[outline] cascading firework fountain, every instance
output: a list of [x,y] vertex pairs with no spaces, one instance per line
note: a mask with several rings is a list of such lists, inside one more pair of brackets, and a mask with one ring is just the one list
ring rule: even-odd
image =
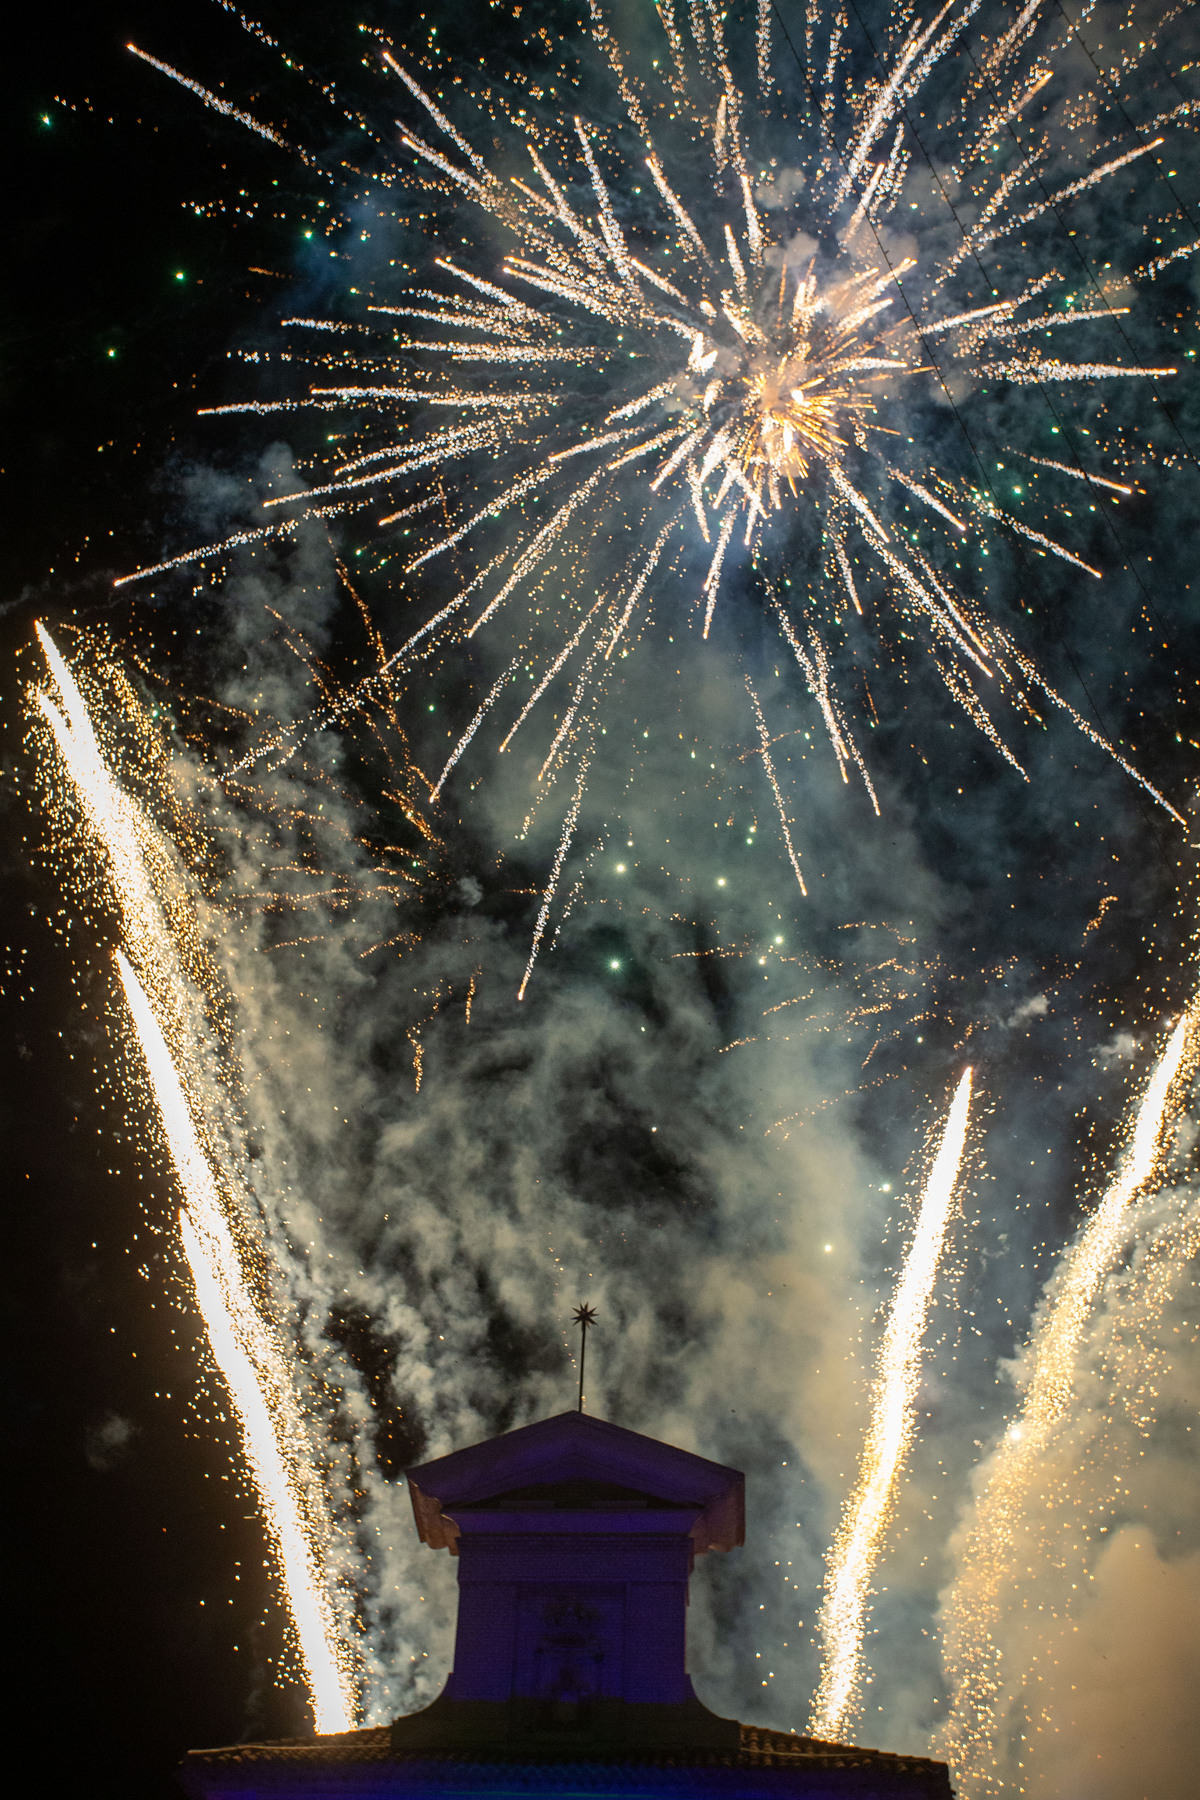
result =
[[839,1739],[858,1706],[863,1673],[862,1654],[871,1577],[884,1549],[884,1533],[894,1511],[896,1483],[915,1429],[915,1407],[921,1372],[921,1345],[966,1146],[973,1074],[969,1068],[961,1075],[921,1198],[911,1243],[900,1271],[879,1350],[876,1385],[857,1483],[847,1502],[829,1557],[820,1627],[824,1649],[821,1683],[815,1698],[811,1728],[814,1736]]
[[1167,1130],[1182,1099],[1185,1079],[1193,1072],[1200,1049],[1200,1004],[1194,1000],[1175,1024],[1129,1121],[1127,1146],[1100,1201],[1063,1254],[1051,1279],[1025,1355],[1022,1404],[982,1471],[974,1504],[968,1511],[958,1565],[944,1608],[944,1660],[951,1686],[951,1709],[943,1735],[945,1748],[973,1800],[1001,1789],[996,1748],[1007,1675],[995,1636],[1006,1587],[1013,1580],[1016,1533],[1023,1516],[1041,1505],[1043,1468],[1056,1431],[1067,1411],[1076,1384],[1079,1345],[1098,1295],[1124,1241],[1133,1202],[1161,1172]]
[[[246,1458],[275,1552],[319,1731],[346,1729],[353,1721],[355,1707],[350,1649],[327,1584],[321,1558],[331,1530],[326,1498],[312,1470],[309,1437],[294,1388],[290,1358],[247,1283],[244,1252],[238,1249],[210,1156],[197,1129],[198,1096],[214,1087],[206,1075],[204,1008],[181,966],[178,932],[187,909],[178,907],[169,923],[150,865],[172,872],[170,852],[143,811],[110,774],[81,689],[44,625],[36,628],[59,698],[37,687],[33,702],[49,726],[74,800],[102,853],[105,881],[117,903],[127,955],[117,951],[117,966],[159,1120],[185,1200],[179,1221],[187,1266],[209,1345],[233,1402]],[[244,1204],[233,1223],[244,1238],[250,1230],[250,1206]]]

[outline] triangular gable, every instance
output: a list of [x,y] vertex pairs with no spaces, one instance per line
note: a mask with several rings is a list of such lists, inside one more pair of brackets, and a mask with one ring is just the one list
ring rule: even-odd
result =
[[521,1428],[409,1469],[408,1477],[419,1533],[424,1541],[436,1547],[453,1547],[457,1534],[450,1518],[456,1506],[473,1506],[510,1492],[565,1482],[594,1481],[636,1491],[665,1505],[698,1510],[692,1536],[697,1554],[711,1548],[729,1549],[744,1541],[744,1478],[740,1471],[574,1410]]

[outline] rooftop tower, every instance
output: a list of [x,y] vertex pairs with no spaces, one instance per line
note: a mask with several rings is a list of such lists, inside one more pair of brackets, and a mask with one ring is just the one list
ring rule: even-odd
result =
[[475,1742],[673,1744],[736,1747],[739,1726],[710,1713],[695,1697],[686,1669],[686,1625],[689,1579],[696,1555],[735,1549],[744,1540],[744,1478],[740,1472],[574,1410],[414,1468],[408,1478],[419,1534],[425,1543],[457,1556],[460,1595],[453,1671],[442,1694],[425,1712],[395,1722],[392,1741],[399,1747]]
[[744,1536],[744,1477],[739,1471],[573,1410],[412,1468],[407,1481],[422,1543],[457,1557],[460,1596],[453,1671],[434,1703],[387,1726],[322,1737],[190,1753],[182,1771],[185,1786],[202,1800],[259,1794],[294,1800],[371,1795],[380,1800],[509,1800],[527,1794],[718,1799],[952,1800],[946,1765],[744,1725],[710,1712],[694,1694],[686,1665],[687,1590],[695,1556],[740,1547]]

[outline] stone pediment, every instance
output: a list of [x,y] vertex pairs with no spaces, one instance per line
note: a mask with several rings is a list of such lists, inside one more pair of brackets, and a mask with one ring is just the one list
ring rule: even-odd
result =
[[409,1469],[408,1480],[419,1534],[426,1544],[457,1550],[456,1511],[503,1510],[552,1513],[597,1511],[676,1510],[693,1513],[690,1531],[694,1552],[731,1549],[744,1542],[744,1478],[741,1472],[584,1413],[572,1410]]

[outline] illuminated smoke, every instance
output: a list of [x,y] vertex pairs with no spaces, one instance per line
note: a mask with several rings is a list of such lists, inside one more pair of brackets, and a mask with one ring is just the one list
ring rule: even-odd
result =
[[1195,1064],[1200,1007],[1194,1001],[1174,1028],[1134,1114],[1127,1144],[1113,1181],[1076,1239],[1063,1253],[1024,1359],[1026,1373],[1022,1406],[991,1458],[964,1533],[958,1571],[945,1603],[944,1662],[954,1692],[943,1745],[969,1795],[996,1791],[998,1708],[1005,1683],[1002,1652],[994,1637],[1005,1592],[1014,1577],[1014,1546],[1024,1519],[1040,1503],[1046,1454],[1073,1398],[1080,1344],[1103,1285],[1126,1238],[1131,1207],[1143,1190],[1160,1176],[1165,1134],[1185,1077]]
[[968,1067],[960,1078],[921,1201],[915,1229],[891,1306],[878,1359],[878,1375],[857,1484],[848,1501],[831,1551],[820,1625],[824,1648],[821,1679],[814,1703],[811,1731],[821,1738],[839,1738],[858,1705],[863,1674],[862,1654],[871,1578],[883,1546],[883,1536],[892,1514],[898,1475],[913,1434],[914,1412],[921,1372],[921,1344],[964,1152],[971,1099],[972,1072]]
[[[147,815],[110,775],[78,684],[44,626],[36,628],[62,703],[38,689],[32,698],[51,730],[78,804],[102,849],[107,880],[119,908],[123,940],[143,973],[140,980],[126,955],[117,952],[119,969],[167,1142],[185,1196],[184,1243],[209,1341],[238,1413],[243,1443],[266,1521],[279,1556],[284,1589],[320,1730],[343,1729],[353,1721],[347,1657],[320,1574],[319,1548],[329,1540],[329,1518],[310,1464],[307,1436],[285,1352],[247,1286],[240,1256],[208,1154],[196,1129],[206,1091],[203,1010],[181,966],[177,932],[186,931],[187,909],[176,906],[169,924],[158,889],[171,879],[169,856]],[[234,1213],[238,1230],[248,1232],[249,1206]]]

